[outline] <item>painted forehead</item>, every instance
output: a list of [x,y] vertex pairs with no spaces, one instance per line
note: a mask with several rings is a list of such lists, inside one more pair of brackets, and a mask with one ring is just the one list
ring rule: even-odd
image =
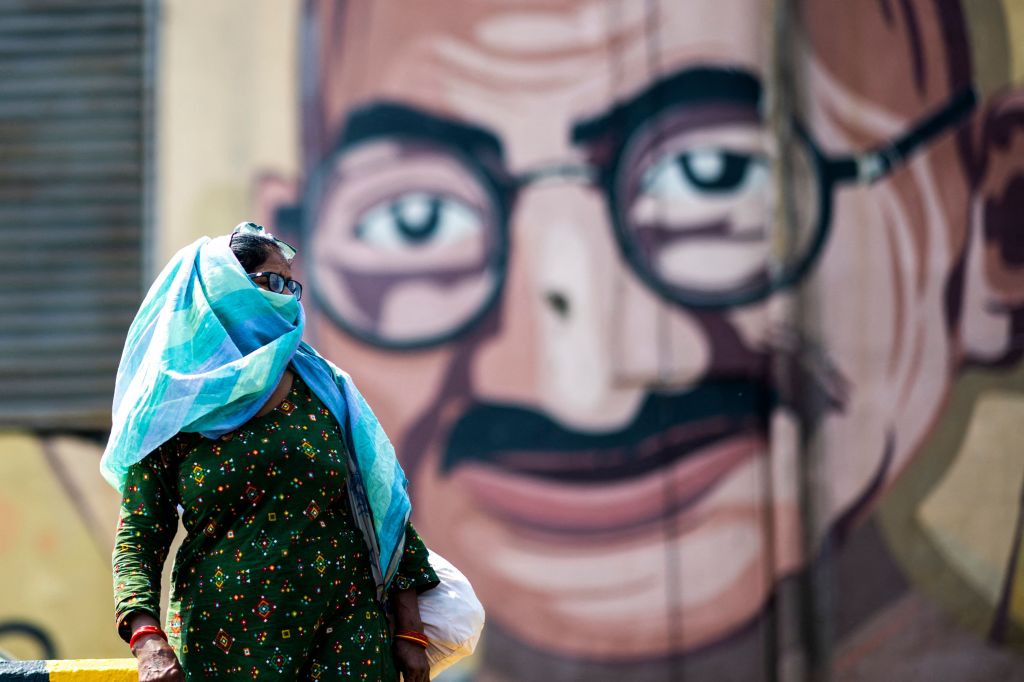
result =
[[[531,128],[532,137],[543,137],[568,119],[596,115],[668,74],[696,65],[714,65],[748,71],[763,81],[770,63],[771,8],[759,0],[662,0],[654,2],[576,1],[439,0],[411,5],[402,2],[348,3],[343,17],[323,22],[322,49],[305,57],[320,66],[317,113],[330,139],[351,109],[376,100],[401,101],[464,120],[485,122],[509,135],[519,126]],[[964,24],[957,2],[941,3],[941,13],[932,3],[907,0],[900,12],[887,11],[888,3],[808,3],[800,21],[811,56],[847,87],[896,112],[913,115],[945,98],[953,87],[965,87],[970,75],[951,78],[950,69],[969,62],[964,36],[949,31]],[[835,25],[855,25],[863,29],[836,35]],[[891,77],[880,80],[874,76],[884,67]]]
[[570,146],[568,131],[576,122],[605,114],[616,103],[635,96],[656,82],[687,69],[710,66],[740,70],[762,79],[767,58],[760,2],[729,0],[648,3],[600,1],[565,3],[430,3],[431,11],[414,18],[396,11],[395,3],[353,4],[346,26],[366,31],[339,42],[321,82],[324,113],[328,127],[337,128],[352,109],[377,101],[397,101],[463,121],[473,121],[502,134],[517,151],[533,148],[556,154]]

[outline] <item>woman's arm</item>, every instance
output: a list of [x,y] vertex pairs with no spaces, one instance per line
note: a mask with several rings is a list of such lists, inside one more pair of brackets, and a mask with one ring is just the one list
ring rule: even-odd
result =
[[[406,682],[429,682],[430,665],[423,646],[408,640],[396,637],[394,643],[396,666]],[[392,591],[391,596],[395,617],[396,633],[405,630],[422,633],[423,627],[418,606],[418,592],[414,589]]]
[[[159,611],[162,569],[177,528],[176,498],[170,486],[173,479],[168,470],[163,451],[159,449],[129,469],[122,495],[120,514],[112,560],[116,621],[119,635],[127,642],[135,630],[144,625],[159,626]],[[152,634],[139,637],[131,649],[139,660],[140,680],[181,680],[181,670],[173,651],[162,637]]]
[[[390,595],[395,622],[396,632],[407,630],[419,633],[424,631],[418,605],[418,593],[434,587],[440,582],[429,564],[427,548],[410,523],[406,530],[405,547]],[[395,637],[394,644],[396,664],[407,682],[429,682],[429,663],[423,647],[411,641]]]
[[407,527],[403,553],[397,572],[392,585],[392,596],[397,592],[411,589],[418,593],[431,589],[439,584],[437,576],[428,561],[428,550],[411,523]]

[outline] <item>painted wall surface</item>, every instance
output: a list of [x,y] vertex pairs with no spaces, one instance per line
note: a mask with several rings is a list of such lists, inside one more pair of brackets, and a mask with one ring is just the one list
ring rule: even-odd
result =
[[125,655],[123,645],[112,629],[110,559],[119,497],[98,474],[100,448],[94,443],[78,438],[55,436],[36,438],[29,434],[0,433],[0,627],[0,650],[20,659],[115,656]]
[[840,679],[980,679],[1024,674],[1024,661],[1009,651],[1022,644],[1020,525],[1024,462],[1019,446],[1022,273],[1019,256],[1024,127],[1013,28],[1020,6],[947,2],[796,3],[780,21],[778,4],[718,0],[713,2],[563,2],[305,3],[299,41],[300,173],[258,174],[257,216],[301,249],[312,343],[352,371],[385,421],[409,472],[420,526],[428,542],[468,572],[488,609],[490,625],[476,672],[480,679],[765,679],[823,669]]
[[841,680],[1024,679],[1024,506],[1024,314],[1024,4],[1016,0],[806,0],[791,7],[756,0],[360,1],[261,2],[176,0],[164,3],[161,34],[157,205],[161,263],[179,246],[252,217],[299,247],[310,343],[352,373],[388,430],[410,477],[417,525],[426,541],[468,574],[489,612],[481,653],[459,673],[474,680],[798,680],[816,672]]

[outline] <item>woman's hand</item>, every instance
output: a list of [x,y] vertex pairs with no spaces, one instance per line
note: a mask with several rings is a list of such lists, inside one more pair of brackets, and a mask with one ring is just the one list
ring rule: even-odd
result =
[[[132,651],[138,661],[139,682],[184,682],[184,673],[173,650],[164,638],[157,634],[142,634],[135,642]],[[127,618],[129,629],[133,632],[144,626],[153,626],[159,628],[159,622],[150,612],[140,610],[131,613]]]
[[430,667],[424,647],[409,641],[396,638],[394,642],[394,651],[396,667],[403,677],[404,682],[429,682]]
[[184,682],[184,674],[173,650],[167,642],[160,636],[154,634],[141,637],[133,650],[138,661],[139,682]]
[[[394,642],[394,652],[396,667],[403,676],[404,682],[429,682],[430,667],[424,648],[415,642],[395,637]],[[423,625],[419,613],[417,592],[413,589],[395,590],[391,596],[397,630],[410,630],[416,632],[423,632]]]

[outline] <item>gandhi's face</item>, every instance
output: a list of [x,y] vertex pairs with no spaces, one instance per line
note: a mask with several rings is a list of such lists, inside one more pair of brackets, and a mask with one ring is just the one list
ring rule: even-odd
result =
[[[772,240],[774,146],[765,118],[768,10],[752,0],[662,0],[654,17],[642,14],[649,3],[590,1],[533,3],[530,2],[351,3],[324,92],[324,115],[343,135],[307,191],[306,274],[316,301],[309,316],[317,345],[353,373],[391,434],[409,472],[422,534],[472,578],[492,621],[536,647],[587,658],[649,656],[687,649],[724,637],[758,612],[777,577],[802,565],[796,484],[799,411],[823,493],[819,534],[884,487],[928,431],[948,390],[955,358],[946,319],[947,285],[963,244],[958,225],[967,201],[950,136],[936,138],[903,167],[874,185],[822,184],[819,161],[896,138],[951,95],[949,90],[915,91],[911,67],[888,67],[885,92],[868,88],[871,61],[892,51],[866,52],[850,74],[828,55],[808,55],[809,106],[799,117],[811,136],[794,159],[796,231]],[[771,368],[770,358],[785,358],[783,371],[818,410],[812,414]],[[799,335],[788,323],[799,293],[812,319]],[[878,32],[889,41],[905,41],[904,28],[879,21]]]

